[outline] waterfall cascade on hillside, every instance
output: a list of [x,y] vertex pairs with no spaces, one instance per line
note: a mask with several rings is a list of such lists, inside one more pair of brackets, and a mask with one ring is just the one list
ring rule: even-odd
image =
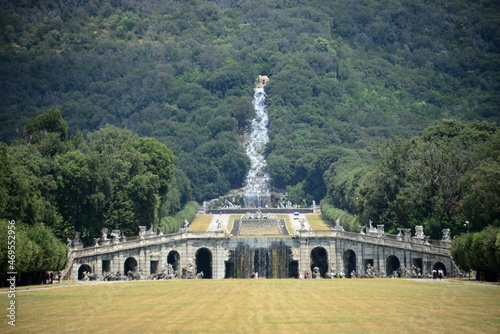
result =
[[250,134],[246,146],[246,153],[249,157],[251,161],[251,166],[246,178],[244,200],[246,208],[255,207],[265,207],[270,203],[269,176],[266,170],[266,162],[264,156],[264,150],[266,145],[269,140],[267,127],[268,125],[268,116],[265,107],[265,92],[263,87],[254,88],[254,96],[252,101],[256,114],[250,125]]

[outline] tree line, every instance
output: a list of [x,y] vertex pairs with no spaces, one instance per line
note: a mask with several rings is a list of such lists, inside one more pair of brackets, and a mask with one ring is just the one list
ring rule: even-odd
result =
[[[152,138],[140,137],[129,130],[108,126],[84,136],[78,132],[68,138],[68,126],[58,109],[49,109],[44,113],[28,121],[25,128],[25,134],[8,145],[0,142],[0,152],[2,163],[0,170],[0,216],[2,220],[2,240],[7,238],[8,221],[16,220],[17,255],[18,271],[29,282],[39,282],[43,272],[49,270],[61,270],[65,265],[67,248],[63,241],[73,238],[75,230],[81,232],[82,241],[89,245],[94,237],[98,237],[102,228],[119,229],[127,236],[138,235],[139,226],[161,226],[168,233],[177,231],[185,219],[192,220],[197,210],[197,203],[191,201],[192,195],[190,183],[184,173],[174,167],[174,155],[165,145]],[[0,253],[5,257],[7,241],[3,240]]]
[[421,136],[409,138],[394,137],[378,148],[373,161],[364,161],[356,154],[347,155],[330,164],[324,175],[324,179],[327,189],[326,201],[335,207],[357,215],[360,223],[365,224],[370,220],[378,224],[385,224],[387,231],[396,232],[397,227],[413,228],[417,225],[423,225],[425,233],[436,239],[441,238],[441,229],[450,228],[453,235],[471,231],[478,232],[490,225],[500,226],[500,209],[497,202],[500,197],[500,162],[498,153],[500,152],[500,133],[497,125],[486,122],[474,122],[445,120],[425,129]]

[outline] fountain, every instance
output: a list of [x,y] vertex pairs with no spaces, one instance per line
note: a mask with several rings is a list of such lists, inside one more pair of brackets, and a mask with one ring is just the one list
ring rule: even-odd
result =
[[239,241],[236,246],[234,251],[232,251],[228,262],[226,262],[226,268],[230,267],[231,271],[226,271],[227,275],[226,278],[248,278],[253,277],[256,272],[259,278],[287,278],[295,274],[296,270],[291,268],[292,262],[291,247],[286,245],[284,241],[276,241],[276,239],[260,238],[253,239],[245,239],[245,241]]
[[247,208],[257,208],[269,206],[271,198],[269,184],[270,177],[266,170],[266,162],[264,156],[264,150],[266,145],[269,140],[267,127],[268,125],[268,117],[265,105],[265,101],[266,97],[264,89],[265,84],[270,80],[267,77],[259,76],[256,82],[256,86],[254,90],[253,104],[256,114],[255,118],[251,121],[249,138],[246,143],[246,153],[250,159],[251,163],[250,169],[246,177],[245,186],[244,203]]

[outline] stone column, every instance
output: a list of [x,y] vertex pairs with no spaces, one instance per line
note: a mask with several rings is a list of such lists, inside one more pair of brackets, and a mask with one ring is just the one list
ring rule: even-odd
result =
[[429,254],[423,254],[422,259],[422,267],[423,265],[422,271],[422,275],[425,277],[430,274],[431,274],[432,268],[432,261]]
[[223,279],[225,275],[225,270],[224,251],[223,242],[219,240],[218,240],[213,250],[212,260],[213,270],[212,277],[215,279]]
[[378,269],[379,272],[381,277],[385,277],[386,273],[386,260],[385,247],[383,246],[379,247],[377,247]]
[[311,266],[310,259],[309,240],[300,240],[300,254],[299,267],[299,271],[303,271],[301,272],[308,271],[310,274],[310,264]]
[[142,269],[142,273],[147,277],[149,277],[150,273],[150,250],[147,248],[141,248],[140,251],[138,261],[138,265],[139,269]]
[[94,273],[100,275],[102,275],[102,257],[101,255],[97,255],[95,261],[95,269]]

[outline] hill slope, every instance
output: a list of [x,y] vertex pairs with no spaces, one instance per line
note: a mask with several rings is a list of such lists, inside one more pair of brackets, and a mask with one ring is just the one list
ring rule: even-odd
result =
[[327,192],[322,176],[331,163],[347,157],[369,161],[372,147],[395,135],[409,136],[419,134],[423,128],[442,118],[499,121],[499,26],[498,4],[493,1],[337,1],[142,1],[135,0],[88,2],[68,0],[38,2],[27,0],[1,3],[0,78],[2,92],[0,103],[1,139],[8,142],[21,132],[26,120],[54,106],[60,108],[72,131],[90,132],[109,124],[126,127],[142,136],[151,136],[166,144],[177,157],[176,164],[191,180],[194,196],[198,201],[215,197],[241,185],[249,165],[237,138],[253,115],[251,104],[253,81],[258,74],[268,75],[271,80],[267,87],[271,142],[267,149],[269,168],[276,187],[290,187],[299,196],[320,200]]

